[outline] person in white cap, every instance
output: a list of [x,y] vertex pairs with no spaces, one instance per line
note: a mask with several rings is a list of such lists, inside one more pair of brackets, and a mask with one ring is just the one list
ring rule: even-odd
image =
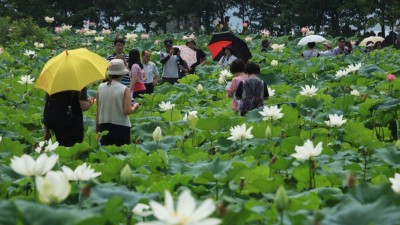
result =
[[96,132],[108,131],[108,133],[101,137],[100,142],[103,145],[116,145],[118,146],[131,143],[130,138],[130,132],[131,124],[129,119],[129,115],[136,111],[140,104],[136,103],[132,104],[130,89],[121,83],[123,76],[129,72],[124,63],[122,59],[113,59],[110,63],[107,73],[109,76],[108,82],[100,84],[97,94],[97,104],[96,127]]

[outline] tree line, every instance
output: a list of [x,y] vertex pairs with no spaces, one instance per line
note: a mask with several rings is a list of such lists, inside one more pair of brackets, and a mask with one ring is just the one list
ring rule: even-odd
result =
[[223,21],[229,9],[236,9],[234,15],[244,20],[249,21],[251,29],[255,32],[266,29],[278,35],[288,34],[292,29],[298,29],[305,26],[312,28],[316,32],[323,31],[328,34],[336,36],[350,36],[364,33],[376,24],[381,25],[381,31],[384,35],[388,26],[391,32],[400,24],[400,0],[394,0],[260,0],[203,0],[199,1],[185,0],[148,0],[144,1],[134,0],[115,1],[110,0],[0,0],[0,15],[11,18],[13,20],[30,17],[38,24],[45,26],[44,16],[55,17],[55,25],[67,24],[76,27],[82,26],[82,20],[94,21],[100,26],[114,30],[121,25],[128,29],[135,29],[141,25],[147,32],[154,31],[166,32],[168,21],[175,21],[175,29],[192,29],[196,30],[202,28],[207,33],[213,32],[216,25],[215,21]]

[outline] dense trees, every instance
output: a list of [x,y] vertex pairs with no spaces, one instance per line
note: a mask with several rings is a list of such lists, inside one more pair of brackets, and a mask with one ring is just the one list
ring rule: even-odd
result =
[[133,29],[140,25],[147,31],[167,31],[167,22],[175,21],[174,25],[177,30],[182,24],[188,30],[190,26],[197,30],[202,26],[207,33],[212,32],[216,21],[223,19],[229,9],[236,9],[235,15],[244,20],[249,20],[253,30],[267,29],[275,33],[282,34],[288,33],[292,29],[298,29],[303,26],[309,26],[317,32],[322,31],[334,35],[353,35],[357,33],[362,33],[376,24],[380,24],[384,33],[386,26],[392,30],[399,25],[400,11],[400,2],[396,0],[354,0],[350,1],[340,0],[226,0],[204,0],[200,1],[182,0],[149,0],[145,1],[135,0],[114,1],[110,0],[24,0],[0,0],[0,15],[10,17],[11,20],[30,17],[40,25],[44,25],[44,16],[54,16],[58,25],[65,23],[77,27],[81,26],[84,19],[95,21],[102,26],[114,29],[120,25],[127,26]]

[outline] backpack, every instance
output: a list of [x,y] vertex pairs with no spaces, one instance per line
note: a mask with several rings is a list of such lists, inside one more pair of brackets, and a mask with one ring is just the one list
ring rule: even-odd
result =
[[244,116],[248,111],[255,109],[263,105],[264,103],[264,82],[261,80],[257,78],[250,78],[248,79],[243,81],[243,87],[242,98],[240,102],[239,109],[240,115]]
[[78,92],[66,91],[62,92],[56,93],[52,95],[46,95],[46,100],[44,108],[43,118],[44,124],[47,128],[52,129],[64,129],[69,127],[72,125],[74,114],[73,116],[72,106],[74,98]]

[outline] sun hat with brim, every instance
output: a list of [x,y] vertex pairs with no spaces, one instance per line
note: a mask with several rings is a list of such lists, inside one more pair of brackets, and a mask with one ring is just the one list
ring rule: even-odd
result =
[[129,71],[130,70],[126,69],[124,61],[120,59],[112,59],[108,68],[107,74],[110,75],[125,75],[129,73]]
[[329,47],[330,49],[331,47],[331,46],[329,42],[324,42],[323,45],[325,45]]

